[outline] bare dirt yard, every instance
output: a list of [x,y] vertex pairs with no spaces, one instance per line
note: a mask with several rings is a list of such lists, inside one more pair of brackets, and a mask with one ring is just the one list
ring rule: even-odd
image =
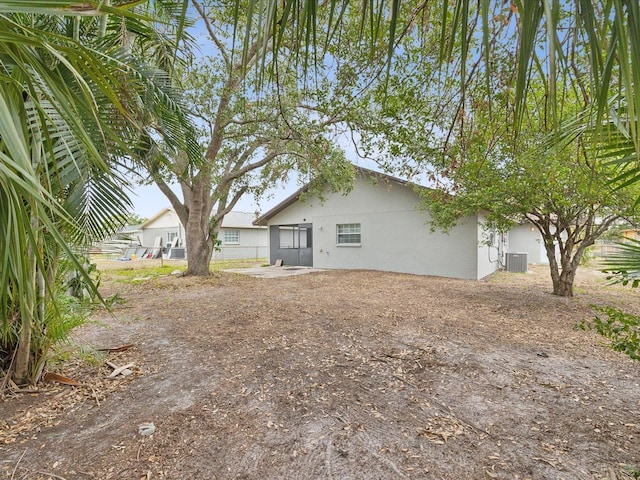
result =
[[[56,372],[79,380],[80,387],[43,382],[36,392],[13,395],[0,400],[0,478],[17,479],[362,479],[637,479],[640,466],[640,364],[608,349],[596,333],[573,330],[576,323],[594,316],[590,304],[615,305],[640,314],[638,292],[606,285],[602,274],[585,268],[579,273],[575,299],[552,297],[547,271],[541,266],[529,274],[500,273],[480,282],[365,271],[328,271],[272,280],[225,273],[207,280],[169,276],[131,283],[103,282],[104,296],[119,294],[127,301],[115,308],[113,317],[104,311],[95,312],[94,322],[79,329],[74,340],[86,353],[58,366]],[[130,368],[132,375],[106,379],[113,370],[106,362]],[[87,349],[133,345],[122,351],[89,355]],[[156,433],[141,436],[138,426],[152,421]]]

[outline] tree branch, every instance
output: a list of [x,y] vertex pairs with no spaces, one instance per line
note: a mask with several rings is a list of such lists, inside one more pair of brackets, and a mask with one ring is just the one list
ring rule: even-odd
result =
[[231,212],[240,199],[246,192],[248,188],[247,186],[244,186],[238,190],[234,195],[231,200],[224,208],[220,208],[222,206],[219,202],[219,208],[215,215],[213,217],[216,223],[227,214]]
[[204,22],[208,33],[211,39],[217,46],[224,61],[226,69],[230,70],[232,66],[231,60],[222,41],[219,39],[214,31],[208,16],[207,16],[203,6],[196,0],[192,0],[192,3],[198,12],[201,18]]
[[247,173],[251,171],[255,170],[267,164],[279,156],[286,154],[282,151],[277,151],[269,154],[264,157],[260,160],[252,163],[250,163],[241,168],[232,171],[222,179],[220,183],[225,184],[230,184],[234,180],[241,177]]
[[168,198],[174,210],[175,210],[183,225],[186,225],[188,217],[188,210],[175,193],[163,179],[157,175],[153,175],[154,181],[163,194]]

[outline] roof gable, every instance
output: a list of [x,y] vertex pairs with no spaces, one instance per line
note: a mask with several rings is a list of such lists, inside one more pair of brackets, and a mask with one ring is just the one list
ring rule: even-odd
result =
[[150,228],[153,224],[158,222],[166,216],[167,214],[172,213],[176,215],[176,220],[179,224],[179,220],[173,209],[166,207],[163,208],[150,218],[139,226],[140,229]]
[[[252,224],[266,226],[268,221],[276,215],[299,200],[301,196],[309,191],[311,184],[309,182],[277,205],[256,219]],[[356,175],[371,178],[372,180],[398,184],[404,186],[420,187],[420,186],[408,181],[386,174],[362,167],[353,165],[356,171]]]

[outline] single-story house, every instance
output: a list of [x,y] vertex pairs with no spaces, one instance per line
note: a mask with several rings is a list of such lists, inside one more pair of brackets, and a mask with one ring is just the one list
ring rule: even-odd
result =
[[[268,242],[266,227],[252,224],[256,217],[252,213],[232,211],[225,215],[219,233],[220,251],[214,251],[213,259],[218,260],[241,259],[253,259],[266,258]],[[184,258],[188,253],[185,249],[185,230],[178,217],[177,213],[172,208],[164,208],[140,226],[141,232],[142,246],[151,247],[158,244],[158,238],[161,238],[161,246],[166,250],[173,250],[173,258]]]
[[420,207],[420,199],[409,182],[356,166],[357,172],[352,191],[347,194],[325,192],[322,199],[309,192],[309,187],[305,186],[256,220],[254,224],[269,226],[269,260],[272,265],[279,259],[286,265],[299,265],[333,269],[367,269],[467,279],[480,279],[498,270],[502,264],[508,237],[486,230],[483,224],[484,212],[464,218],[446,234],[439,230],[431,231],[428,211]]

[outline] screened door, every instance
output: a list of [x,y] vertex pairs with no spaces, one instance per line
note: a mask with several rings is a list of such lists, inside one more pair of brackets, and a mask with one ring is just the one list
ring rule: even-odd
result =
[[284,265],[307,266],[313,266],[312,241],[312,224],[294,224],[292,225],[274,225],[270,226],[270,246],[271,262],[274,263],[278,259],[282,259]]

